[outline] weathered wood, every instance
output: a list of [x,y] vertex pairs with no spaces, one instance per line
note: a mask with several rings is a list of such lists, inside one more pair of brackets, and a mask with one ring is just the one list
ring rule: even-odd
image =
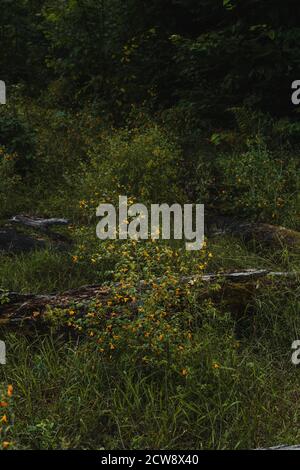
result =
[[66,225],[70,224],[68,219],[60,218],[54,218],[44,219],[46,218],[33,217],[22,215],[16,215],[16,216],[11,217],[10,222],[22,224],[22,225],[34,228],[41,229],[45,230],[52,226],[57,225]]
[[[88,285],[67,291],[61,294],[36,295],[32,294],[22,294],[15,292],[2,292],[3,303],[0,302],[0,323],[17,323],[21,321],[35,319],[35,312],[43,313],[47,307],[58,308],[70,308],[76,303],[80,305],[83,310],[91,301],[109,299],[111,292],[110,286],[92,285]],[[299,281],[299,273],[287,272],[274,272],[266,270],[257,270],[251,269],[243,271],[226,273],[197,275],[182,278],[180,282],[193,284],[200,279],[204,284],[211,283],[218,281],[223,287],[221,298],[224,300],[224,293],[228,293],[227,297],[233,302],[236,293],[238,297],[245,294],[247,299],[257,287],[257,283],[263,279],[265,284],[271,284],[278,281],[292,282],[298,285]],[[142,289],[151,289],[151,286],[141,280],[141,285]],[[239,297],[236,302],[242,302]],[[156,283],[160,283],[159,278]],[[1,299],[1,290],[0,292],[0,301]]]
[[[204,274],[199,276],[203,281],[212,282],[222,280],[237,283],[257,280],[261,278],[265,278],[269,280],[279,278],[285,278],[296,279],[299,273],[291,272],[280,272],[272,271],[264,269],[248,269],[243,271],[238,271],[226,273],[216,273]],[[190,276],[182,279],[191,282],[196,277]]]
[[267,448],[259,448],[255,450],[294,450],[300,450],[300,445],[280,445],[276,446]]
[[4,302],[0,307],[0,324],[9,322],[14,323],[26,320],[34,320],[34,312],[44,312],[47,307],[60,308],[67,308],[74,304],[74,302],[79,303],[83,306],[88,304],[91,301],[100,297],[103,299],[109,296],[109,289],[102,286],[94,285],[89,286],[83,286],[77,289],[73,289],[60,294],[43,294],[39,295],[31,294],[23,294],[15,292],[8,292],[2,291],[2,294]]

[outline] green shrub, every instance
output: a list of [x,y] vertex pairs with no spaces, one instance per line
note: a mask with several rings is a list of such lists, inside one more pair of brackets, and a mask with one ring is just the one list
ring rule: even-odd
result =
[[288,159],[283,156],[272,153],[263,145],[251,145],[248,150],[242,153],[220,154],[216,160],[216,165],[219,176],[219,203],[223,211],[231,214],[250,217],[263,220],[283,223],[287,222],[292,226],[297,225],[297,213],[299,213],[299,164],[295,158]]
[[89,152],[89,162],[82,163],[78,173],[79,177],[75,185],[80,207],[85,210],[91,215],[95,213],[97,205],[101,202],[118,202],[118,195],[127,195],[136,199],[140,202],[151,203],[166,203],[181,202],[185,199],[180,184],[180,151],[175,144],[171,142],[165,132],[154,124],[150,127],[145,129],[121,130],[115,131],[111,134],[103,134],[102,138],[97,145],[93,146]]

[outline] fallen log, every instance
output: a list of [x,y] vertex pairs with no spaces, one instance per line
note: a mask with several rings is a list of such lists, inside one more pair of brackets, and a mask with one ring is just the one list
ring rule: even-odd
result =
[[[15,292],[10,292],[0,291],[0,325],[9,323],[14,324],[30,320],[35,321],[48,308],[65,309],[73,307],[75,303],[84,310],[91,301],[99,300],[101,301],[110,299],[111,289],[109,286],[94,285],[86,285],[62,293],[54,294],[23,294]],[[181,280],[182,283],[189,283],[191,286],[200,280],[204,285],[218,282],[221,286],[220,298],[223,300],[227,297],[233,307],[241,303],[242,299],[244,306],[263,279],[263,286],[279,281],[283,281],[299,285],[299,273],[289,272],[274,272],[266,270],[260,270],[250,269],[245,271],[237,272],[204,274],[184,277]],[[141,280],[141,289],[151,289],[151,286]],[[157,279],[158,285],[161,279]],[[119,285],[115,283],[115,288]]]
[[228,234],[241,237],[246,242],[254,241],[265,246],[280,248],[287,246],[294,249],[300,249],[300,232],[284,227],[265,223],[253,222],[247,222],[242,220],[229,217],[217,217],[208,217],[206,223],[206,228],[208,236],[218,236]]
[[[4,227],[0,229],[0,252],[13,253],[26,253],[35,249],[46,248],[47,240],[57,243],[57,247],[64,249],[73,242],[68,237],[60,233],[56,233],[50,230],[51,227],[59,225],[64,226],[69,224],[69,220],[56,218],[45,219],[38,217],[31,217],[24,215],[16,215],[7,221],[10,222]],[[12,224],[16,224],[36,230],[37,229],[39,233],[35,234],[22,233],[21,229],[15,230],[12,226]],[[43,238],[40,237],[42,233]]]
[[[299,273],[291,272],[277,272],[264,269],[248,269],[243,271],[238,271],[227,273],[220,273],[204,274],[200,276],[203,281],[211,282],[221,280],[229,281],[234,283],[245,282],[250,281],[248,280],[254,281],[264,277],[268,279],[285,278],[295,279]],[[196,278],[192,276],[185,279],[189,282]],[[184,280],[185,278],[181,278]]]
[[[104,299],[109,296],[109,288],[96,285],[91,285],[89,286],[84,286],[59,294],[23,294],[15,292],[8,292],[2,291],[2,295],[0,290],[0,325],[5,324],[9,322],[14,323],[26,320],[34,320],[37,312],[42,313],[49,307],[64,309],[70,307],[75,302],[83,306],[88,304],[92,300],[100,298]],[[1,295],[4,302],[1,302]]]
[[10,222],[22,224],[22,225],[38,229],[46,230],[50,227],[56,225],[66,225],[70,224],[68,219],[60,218],[54,218],[44,219],[46,218],[33,217],[22,215],[16,215],[16,216],[11,217]]
[[294,450],[292,451],[298,450],[296,451],[300,450],[300,445],[280,445],[276,446],[267,448],[259,448],[254,450],[277,450]]

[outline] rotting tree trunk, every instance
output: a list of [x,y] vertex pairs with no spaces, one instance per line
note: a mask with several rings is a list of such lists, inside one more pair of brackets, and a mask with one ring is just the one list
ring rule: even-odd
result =
[[[74,302],[79,304],[83,310],[91,301],[98,300],[107,300],[110,298],[111,290],[108,286],[94,285],[87,285],[58,294],[39,295],[31,294],[22,294],[14,292],[3,292],[2,295],[3,302],[0,306],[0,324],[15,324],[26,321],[37,321],[42,318],[42,314],[48,307],[53,308],[69,308],[74,306]],[[221,289],[216,296],[229,304],[235,312],[242,303],[245,306],[258,287],[272,285],[279,282],[297,286],[299,285],[299,273],[287,272],[273,272],[265,270],[259,270],[251,269],[246,271],[215,274],[204,274],[187,277],[182,278],[182,283],[188,283],[192,286],[198,279],[202,280],[204,288],[208,284],[217,282],[221,284]],[[141,288],[148,288],[148,285],[142,281]],[[206,295],[210,295],[209,289]]]
[[271,225],[273,224],[248,222],[229,217],[208,217],[206,223],[207,234],[212,236],[228,234],[240,237],[247,242],[253,241],[268,247],[281,248],[284,246],[294,249],[300,249],[300,232],[281,226]]

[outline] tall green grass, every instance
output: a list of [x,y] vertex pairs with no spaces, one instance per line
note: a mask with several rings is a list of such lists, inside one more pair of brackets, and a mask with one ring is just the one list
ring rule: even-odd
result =
[[[184,378],[168,369],[157,370],[151,373],[136,368],[126,353],[119,362],[104,360],[97,350],[84,342],[76,344],[50,335],[27,338],[21,335],[11,334],[5,337],[8,347],[8,364],[0,369],[1,381],[14,384],[14,422],[11,429],[11,439],[17,449],[68,449],[72,448],[91,449],[237,449],[273,445],[285,442],[292,444],[299,442],[299,375],[297,369],[290,364],[288,357],[258,344],[246,345],[235,355],[227,348],[220,350],[220,343],[225,344],[215,333],[197,336],[200,344],[199,355],[191,361],[194,368],[193,376]],[[220,369],[212,368],[212,361],[220,361]]]

